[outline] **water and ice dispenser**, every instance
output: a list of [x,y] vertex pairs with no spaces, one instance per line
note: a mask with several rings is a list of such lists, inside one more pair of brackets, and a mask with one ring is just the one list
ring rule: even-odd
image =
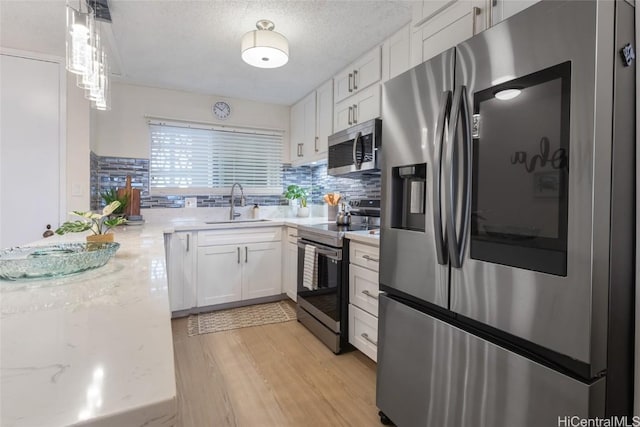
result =
[[419,231],[425,231],[426,189],[426,163],[394,167],[392,169],[392,201],[391,226],[395,228]]

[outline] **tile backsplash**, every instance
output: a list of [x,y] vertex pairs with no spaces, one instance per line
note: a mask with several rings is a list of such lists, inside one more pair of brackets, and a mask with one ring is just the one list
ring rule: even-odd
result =
[[[125,187],[127,174],[132,177],[132,187],[141,189],[141,208],[184,208],[184,197],[197,197],[197,207],[224,207],[230,205],[229,195],[190,196],[186,195],[164,196],[150,196],[149,191],[149,160],[145,159],[99,156],[91,151],[90,156],[91,195],[91,209],[96,210],[104,206],[100,194],[107,190]],[[379,198],[381,187],[379,176],[367,175],[354,179],[328,176],[326,164],[307,166],[293,167],[287,164],[283,164],[282,172],[283,176],[283,193],[289,184],[297,184],[308,189],[311,196],[309,202],[313,204],[323,204],[322,197],[326,192],[340,192],[346,199]],[[255,204],[266,206],[288,205],[289,201],[282,197],[282,193],[271,195],[245,195],[247,204],[251,205]]]

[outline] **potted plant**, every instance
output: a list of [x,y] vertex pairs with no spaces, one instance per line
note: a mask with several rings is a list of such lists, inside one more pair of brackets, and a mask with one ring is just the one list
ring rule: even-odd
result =
[[288,186],[286,192],[284,193],[284,197],[290,200],[300,200],[300,206],[298,207],[297,216],[300,217],[309,217],[309,209],[307,206],[308,191],[305,189],[295,184],[293,184]]
[[82,232],[90,230],[94,233],[86,237],[87,242],[114,242],[114,234],[109,232],[112,228],[117,226],[126,222],[125,218],[121,216],[108,218],[120,205],[118,200],[112,202],[103,209],[101,214],[89,211],[85,212],[73,211],[72,214],[82,217],[84,219],[73,221],[68,221],[62,224],[54,233],[61,235],[72,232]]
[[121,202],[120,204],[112,213],[112,215],[117,215],[124,214],[125,210],[127,207],[129,200],[127,195],[118,196],[118,191],[112,188],[105,191],[100,194],[102,199],[105,203],[105,205],[109,205],[115,201]]

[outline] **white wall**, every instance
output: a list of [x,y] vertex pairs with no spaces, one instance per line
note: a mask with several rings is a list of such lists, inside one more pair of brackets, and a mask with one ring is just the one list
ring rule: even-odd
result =
[[[91,114],[92,130],[91,148],[97,155],[122,157],[149,158],[149,139],[146,115],[161,118],[238,126],[245,126],[281,130],[285,131],[284,140],[284,158],[288,158],[289,140],[289,106],[267,104],[244,100],[192,93],[188,92],[114,83],[112,89],[112,110],[107,112],[95,111]],[[232,111],[231,116],[225,121],[217,120],[212,113],[212,105],[218,100],[225,100],[231,105]]]
[[89,210],[90,205],[90,103],[84,97],[84,91],[77,87],[75,74],[67,72],[67,82],[66,159],[66,207],[68,211],[78,210],[83,211]]

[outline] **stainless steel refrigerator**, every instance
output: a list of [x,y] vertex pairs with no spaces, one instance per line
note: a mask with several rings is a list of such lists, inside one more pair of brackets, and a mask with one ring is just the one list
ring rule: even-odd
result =
[[399,426],[556,427],[566,417],[600,417],[632,413],[634,257],[635,64],[633,60],[634,8],[629,2],[619,1],[543,1],[384,84],[383,94],[382,205],[380,287],[377,401],[383,422],[391,420]]

